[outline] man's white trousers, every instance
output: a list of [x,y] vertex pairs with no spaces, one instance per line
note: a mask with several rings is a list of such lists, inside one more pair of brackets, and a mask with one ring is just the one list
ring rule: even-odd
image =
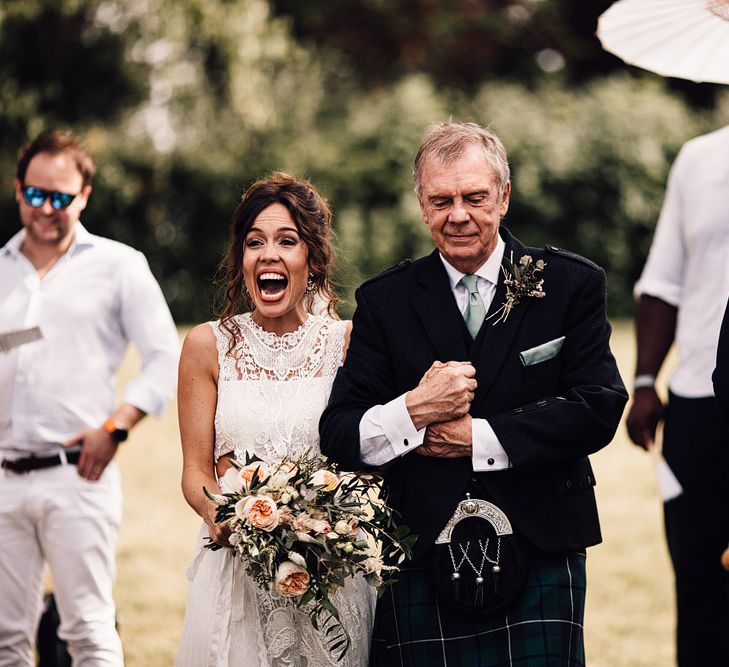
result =
[[122,509],[122,495],[119,470],[113,460],[96,483],[79,477],[75,465],[63,465],[22,474],[0,470],[0,667],[22,667],[34,665],[35,634],[41,610],[43,563],[47,562],[51,570],[56,601],[61,620],[59,636],[66,641],[75,667],[123,667],[122,644],[115,627],[115,608],[112,592],[116,571],[115,554]]

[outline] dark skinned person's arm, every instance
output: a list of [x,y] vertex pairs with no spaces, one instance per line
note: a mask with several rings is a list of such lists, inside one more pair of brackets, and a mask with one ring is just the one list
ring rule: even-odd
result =
[[[658,298],[643,294],[639,299],[636,318],[637,353],[636,370],[636,377],[657,375],[674,340],[678,309]],[[636,444],[647,449],[655,438],[656,428],[663,415],[664,407],[653,384],[635,388],[626,422],[630,438]]]

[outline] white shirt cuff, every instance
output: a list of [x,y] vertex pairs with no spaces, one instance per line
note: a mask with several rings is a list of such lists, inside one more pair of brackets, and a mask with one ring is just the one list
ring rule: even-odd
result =
[[360,438],[360,459],[365,465],[376,466],[382,465],[411,451],[422,444],[425,434],[425,428],[416,431],[406,407],[405,394],[384,405],[376,405],[369,409],[363,416],[359,424]]
[[382,431],[391,444],[397,456],[407,453],[423,443],[426,428],[416,430],[406,406],[406,393],[382,406],[380,416]]
[[637,299],[644,295],[655,297],[660,299],[672,306],[679,307],[682,301],[682,287],[666,280],[652,277],[647,277],[639,279],[634,288],[634,298]]
[[473,470],[479,472],[486,472],[506,469],[511,467],[509,459],[492,428],[486,419],[473,418],[472,423],[472,460]]

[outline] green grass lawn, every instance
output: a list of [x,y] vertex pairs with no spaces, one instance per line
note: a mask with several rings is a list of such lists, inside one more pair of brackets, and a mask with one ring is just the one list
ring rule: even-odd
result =
[[[662,532],[661,503],[649,457],[629,443],[623,425],[612,444],[592,458],[598,483],[596,489],[602,520],[604,543],[588,551],[588,590],[586,620],[587,655],[589,667],[667,667],[673,663],[673,628],[674,622],[672,576]],[[181,457],[175,404],[160,418],[147,418],[132,434],[119,455],[125,490],[125,515],[120,538],[116,593],[121,631],[128,667],[166,667],[172,665],[183,617],[187,585],[186,568],[191,559],[200,520],[186,504],[180,492]],[[632,379],[634,358],[633,331],[629,323],[618,323],[611,343],[625,381]],[[136,356],[130,354],[119,376],[122,383],[134,373],[137,366]]]

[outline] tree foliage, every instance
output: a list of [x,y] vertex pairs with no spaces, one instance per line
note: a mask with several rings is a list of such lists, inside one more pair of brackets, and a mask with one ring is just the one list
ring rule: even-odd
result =
[[611,0],[582,3],[566,0],[539,1],[535,0],[460,0],[444,3],[427,0],[342,0],[335,3],[319,0],[302,3],[295,0],[271,0],[276,13],[291,17],[294,33],[299,38],[336,53],[347,68],[364,82],[392,83],[408,73],[427,72],[438,85],[473,88],[487,79],[516,78],[525,83],[534,83],[544,75],[548,49],[558,60],[552,64],[565,63],[570,78],[578,80],[606,73],[620,65],[618,61],[601,50],[594,33],[598,16],[611,4]]
[[[491,125],[507,143],[513,167],[513,200],[505,223],[527,243],[555,243],[592,257],[608,269],[611,311],[626,314],[631,306],[630,290],[644,259],[662,197],[668,167],[682,141],[717,124],[716,117],[693,110],[656,77],[601,76],[603,54],[589,55],[595,11],[560,0],[511,3],[481,0],[431,4],[425,0],[310,2],[303,14],[290,2],[256,0],[7,0],[0,8],[0,177],[6,195],[0,199],[0,244],[18,229],[17,209],[10,190],[18,148],[42,128],[60,125],[77,131],[85,140],[100,167],[84,222],[91,230],[129,243],[145,251],[179,322],[199,320],[211,316],[212,280],[226,242],[228,220],[245,185],[277,168],[311,179],[334,204],[340,256],[336,277],[351,308],[351,291],[361,280],[407,256],[420,256],[432,247],[412,189],[412,161],[425,126],[449,117]],[[565,70],[548,74],[534,57],[547,47],[565,56]]]

